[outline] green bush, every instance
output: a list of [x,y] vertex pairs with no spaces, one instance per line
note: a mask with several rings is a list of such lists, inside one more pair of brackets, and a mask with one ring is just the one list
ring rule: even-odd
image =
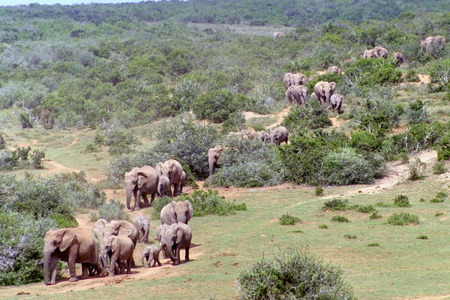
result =
[[206,119],[212,122],[216,123],[220,123],[225,121],[229,119],[230,115],[236,112],[242,108],[244,103],[249,101],[245,96],[238,94],[234,95],[229,91],[224,90],[220,91],[216,91],[204,94],[200,96],[198,100],[193,106],[193,110],[196,115],[199,119]]
[[293,216],[288,213],[287,214],[283,214],[280,218],[279,216],[280,224],[283,225],[295,225],[295,223],[300,222],[300,218]]
[[315,191],[315,196],[319,196],[323,195],[324,191],[324,189],[320,186],[318,186],[320,185],[316,186]]
[[109,202],[105,203],[99,208],[98,215],[98,219],[101,218],[105,219],[109,222],[113,220],[129,220],[129,216],[127,212],[125,210],[124,212],[125,206],[125,205],[119,201],[111,198]]
[[378,213],[380,212],[376,211],[374,212],[370,215],[369,219],[373,220],[375,219],[379,219],[383,217]]
[[218,191],[214,190],[203,191],[197,190],[192,194],[184,196],[184,195],[178,198],[178,201],[189,200],[194,208],[194,216],[216,215],[223,216],[233,214],[237,211],[243,211],[247,210],[245,203],[237,204],[234,200],[231,202],[225,200],[225,197],[218,195]]
[[444,160],[449,160],[450,158],[450,132],[447,132],[447,134],[443,136],[441,140],[438,145],[437,153],[438,159],[439,161]]
[[324,181],[331,185],[344,185],[355,184],[370,183],[374,181],[375,174],[373,168],[363,156],[358,155],[354,149],[350,148],[344,148],[339,151],[330,153],[325,156],[323,160],[322,173],[321,175]]
[[380,246],[379,243],[375,243],[377,242],[373,243],[370,243],[366,246],[371,247],[379,247]]
[[32,162],[32,167],[35,169],[41,169],[43,168],[42,163],[42,159],[46,158],[45,157],[45,152],[43,151],[35,150],[30,153],[30,157]]
[[348,239],[355,239],[358,237],[355,235],[345,234],[344,237]]
[[344,211],[350,209],[351,207],[349,204],[348,200],[344,199],[344,200],[336,198],[335,199],[328,201],[325,202],[323,207],[322,208],[323,211],[328,211],[326,210],[335,211]]
[[374,207],[375,206],[369,205],[364,206],[362,205],[356,205],[354,206],[353,206],[356,211],[362,213],[368,213],[376,211]]
[[331,221],[336,222],[349,222],[349,221],[346,217],[340,216],[333,216],[331,220]]
[[41,218],[37,220],[31,215],[24,213],[10,212],[2,211],[0,214],[0,276],[0,285],[4,286],[9,285],[20,285],[43,280],[43,239],[46,231],[57,226],[55,221],[45,218]]
[[398,195],[393,199],[394,203],[394,206],[399,207],[411,207],[411,204],[410,204],[407,196],[403,195]]
[[0,149],[5,149],[6,147],[6,142],[4,137],[2,133],[0,133]]
[[372,152],[377,151],[381,148],[382,143],[382,139],[381,139],[374,134],[366,130],[362,131],[356,131],[351,134],[351,137],[348,145],[353,148],[357,149],[360,151]]
[[264,259],[252,265],[251,270],[240,273],[238,280],[239,285],[240,299],[355,299],[351,287],[343,281],[341,270],[325,262],[318,260],[305,251],[300,251],[294,248],[290,248],[280,253],[275,255],[274,261]]
[[318,228],[323,229],[328,229],[328,226],[326,224],[322,224],[318,226]]
[[410,69],[406,72],[405,77],[406,81],[409,82],[420,82],[420,78],[419,77],[416,69]]
[[252,187],[269,186],[282,183],[284,179],[284,169],[279,157],[277,155],[274,145],[265,143],[257,139],[243,139],[231,137],[224,144],[225,150],[221,158],[221,168],[212,176],[206,182],[211,186],[221,186]]
[[427,235],[420,235],[415,239],[419,239],[426,240],[428,239]]
[[287,116],[283,119],[282,125],[286,127],[289,131],[295,133],[300,131],[304,129],[316,129],[328,127],[332,125],[332,121],[328,118],[328,111],[325,106],[320,105],[319,101],[314,101],[310,100],[312,101],[307,101],[305,106],[301,106],[297,105],[292,106]]
[[409,103],[409,109],[406,113],[408,124],[412,125],[413,124],[427,123],[429,118],[429,115],[424,106],[424,104],[421,100],[417,100]]
[[440,203],[444,202],[447,197],[447,193],[443,191],[439,191],[438,193],[437,191],[435,198],[431,199],[430,202],[435,203]]
[[374,85],[391,84],[400,82],[402,74],[392,61],[381,59],[372,58],[368,59],[360,59],[355,62],[348,65],[344,67],[345,72],[345,76],[349,82],[353,85],[372,86]]
[[163,207],[172,201],[174,200],[170,197],[166,196],[162,197],[159,197],[154,200],[153,204],[153,208],[155,213],[154,215],[159,218],[160,217],[160,213]]
[[419,158],[416,158],[413,163],[412,163],[408,166],[409,170],[409,173],[408,180],[414,181],[416,180],[420,180],[425,178],[424,171],[425,173],[426,163],[422,162]]
[[418,216],[409,214],[410,213],[401,213],[399,214],[394,214],[392,215],[388,218],[387,223],[392,225],[399,226],[404,226],[410,224],[418,224],[419,222],[419,220]]
[[434,175],[435,174],[442,174],[447,172],[448,170],[445,165],[444,162],[436,162],[432,167]]

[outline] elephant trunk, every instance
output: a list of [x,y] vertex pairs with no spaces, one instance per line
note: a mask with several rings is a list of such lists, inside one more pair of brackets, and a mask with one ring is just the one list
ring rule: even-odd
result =
[[145,267],[148,265],[145,263],[146,257],[144,254],[142,257],[142,265]]
[[52,272],[51,267],[51,260],[52,262],[51,252],[49,251],[45,251],[44,254],[44,281],[46,285],[49,285],[51,282],[51,276]]
[[146,225],[144,234],[143,238],[143,242],[145,243],[148,243],[149,230],[149,226],[147,226]]
[[133,189],[132,188],[127,186],[126,191],[126,205],[127,209],[131,210],[131,197],[133,193]]

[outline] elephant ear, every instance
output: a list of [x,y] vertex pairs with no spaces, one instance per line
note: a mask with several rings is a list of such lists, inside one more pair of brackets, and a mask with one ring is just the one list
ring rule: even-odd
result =
[[179,226],[177,226],[176,237],[176,244],[179,244],[182,240],[182,239],[184,232],[183,228],[182,228]]
[[189,200],[185,200],[185,204],[187,205],[189,210],[188,212],[187,221],[190,221],[188,220],[192,219],[193,215],[193,206]]
[[138,177],[137,183],[137,187],[140,189],[145,185],[147,177],[141,174],[139,174]]
[[176,207],[176,202],[174,201],[173,200],[170,204],[170,210],[171,214],[175,220],[175,222],[178,222],[177,218]]
[[336,89],[336,83],[334,82],[330,82],[330,86],[333,91]]
[[67,232],[69,233],[65,233],[59,246],[60,251],[63,252],[75,241],[77,237],[76,234]]
[[129,226],[129,224],[127,223],[122,222],[120,225],[119,232],[120,235],[122,235],[130,237],[133,233],[133,229],[137,230],[136,229],[134,225]]
[[119,237],[115,236],[114,236],[112,237],[111,238],[111,251],[114,252],[119,250],[120,243],[119,241]]

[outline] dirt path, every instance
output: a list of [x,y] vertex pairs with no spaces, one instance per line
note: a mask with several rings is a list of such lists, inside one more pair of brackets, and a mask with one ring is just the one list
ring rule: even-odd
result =
[[280,112],[276,114],[271,114],[263,115],[248,111],[244,112],[243,113],[246,120],[248,120],[254,118],[275,118],[276,120],[275,122],[265,127],[268,128],[273,128],[280,125],[286,115],[288,114],[291,107],[289,106],[285,108]]

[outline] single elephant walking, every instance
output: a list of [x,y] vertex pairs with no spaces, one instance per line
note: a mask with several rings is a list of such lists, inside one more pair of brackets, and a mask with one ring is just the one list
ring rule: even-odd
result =
[[[125,173],[124,182],[125,180],[126,196],[126,201],[127,209],[131,210],[140,209],[140,197],[144,198],[144,206],[151,206],[156,196],[159,182],[159,177],[155,169],[149,166],[144,166],[140,168],[134,168],[129,172]],[[133,195],[135,199],[135,203],[134,208],[131,208],[131,196]],[[150,204],[147,197],[148,193],[149,194],[151,195],[151,199]]]
[[142,243],[148,243],[148,238],[150,226],[150,220],[148,217],[144,216],[138,216],[133,219],[133,223],[137,230],[138,234],[138,241]]
[[392,60],[396,65],[396,67],[400,67],[400,66],[404,61],[404,57],[402,53],[398,52],[393,52],[391,58],[392,56]]
[[338,113],[341,114],[344,112],[342,110],[342,106],[344,99],[345,98],[341,95],[337,94],[333,94],[330,98],[331,108],[333,111]]
[[110,260],[109,276],[115,276],[115,272],[116,262],[119,266],[119,273],[122,273],[125,269],[125,264],[121,261],[126,261],[127,274],[131,274],[131,266],[133,257],[133,253],[135,246],[130,238],[126,236],[119,235],[117,236],[111,236],[106,238],[101,241],[100,246],[100,253],[101,257],[105,256],[109,256]]
[[160,216],[161,224],[165,224],[170,225],[175,223],[180,222],[187,224],[192,219],[193,215],[193,207],[189,199],[184,201],[179,201],[177,202],[173,201],[164,206],[161,211]]
[[185,262],[189,261],[189,252],[192,236],[192,232],[190,227],[183,223],[179,222],[171,225],[166,229],[161,237],[161,248],[168,254],[174,265],[180,264],[180,250],[183,249],[185,250]]
[[328,82],[320,81],[314,86],[314,91],[321,105],[326,105],[329,110],[331,106],[330,103],[330,98],[334,93],[336,89],[336,83],[334,82]]
[[47,285],[56,283],[56,278],[58,262],[60,260],[68,263],[68,267],[70,276],[69,282],[74,282],[78,280],[75,269],[75,263],[82,263],[82,274],[80,278],[84,279],[89,276],[88,268],[91,266],[96,270],[97,274],[103,275],[106,273],[99,263],[98,250],[98,244],[96,239],[90,230],[82,228],[62,228],[64,229],[51,230],[47,231],[44,238],[44,281]]
[[211,176],[215,173],[217,168],[220,168],[220,158],[224,149],[222,146],[217,146],[213,148],[210,148],[208,151],[209,175],[210,176]]
[[305,105],[306,103],[306,98],[308,93],[308,89],[306,86],[300,85],[296,85],[294,86],[290,86],[287,90],[285,94],[289,101],[291,105],[294,104],[301,105]]
[[272,129],[270,133],[270,138],[273,143],[275,143],[276,146],[280,146],[280,144],[284,142],[285,143],[287,144],[289,135],[288,131],[285,127],[281,126],[278,127],[273,129]]
[[157,245],[151,244],[153,245],[148,245],[142,252],[142,262],[143,266],[150,267],[151,262],[153,261],[153,266],[151,267],[156,267],[156,263],[160,266],[162,265],[159,259],[161,248],[159,245]]

